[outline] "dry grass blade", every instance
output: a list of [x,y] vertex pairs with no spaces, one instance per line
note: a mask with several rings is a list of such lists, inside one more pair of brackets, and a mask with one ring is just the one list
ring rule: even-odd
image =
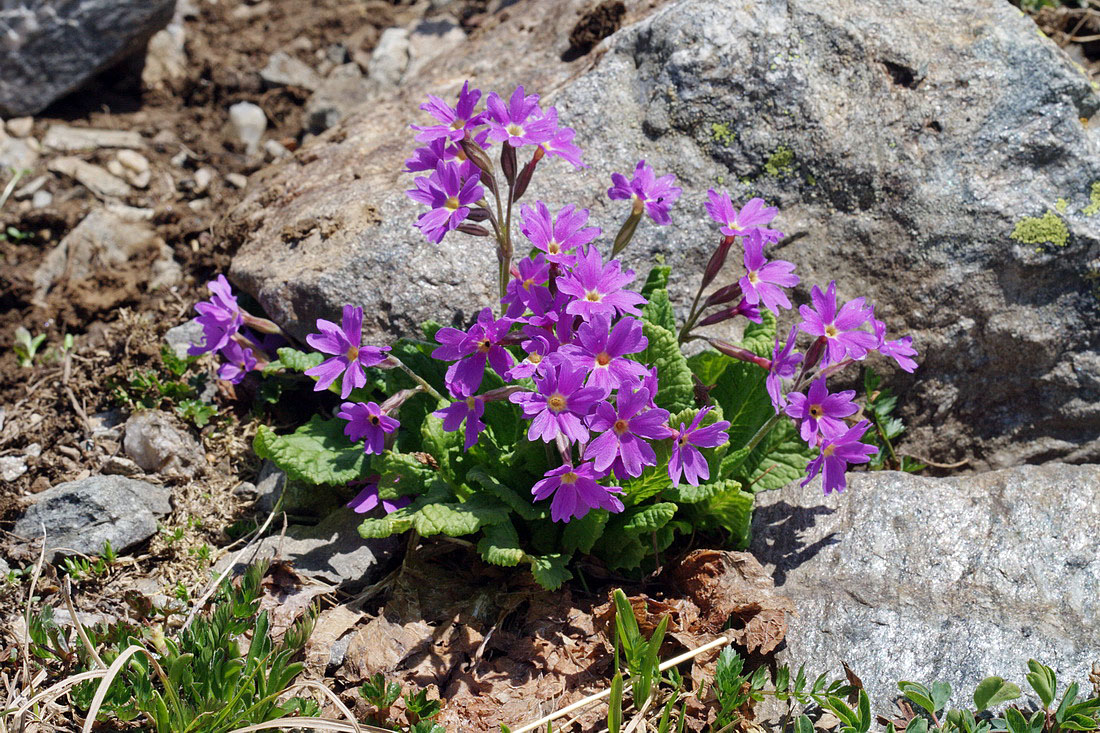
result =
[[306,681],[295,684],[288,688],[287,693],[301,689],[310,689],[319,691],[324,696],[331,701],[336,708],[348,719],[355,728],[358,733],[364,730],[371,730],[370,726],[360,726],[354,715],[350,710],[339,698],[333,691],[316,681]]
[[286,717],[263,723],[255,724],[235,729],[229,733],[249,733],[253,731],[287,728],[302,728],[323,731],[339,731],[349,733],[358,733],[358,731],[367,731],[371,733],[393,733],[389,730],[365,725],[357,726],[341,721],[312,717]]
[[[540,729],[548,723],[609,696],[610,691],[609,687],[571,704],[537,720],[514,729],[511,733],[528,733],[533,730]],[[721,636],[693,650],[686,652],[663,663],[658,667],[658,671],[662,672],[706,652],[726,646],[733,642],[731,637]],[[623,683],[628,682],[630,678],[626,677]]]
[[67,575],[62,585],[62,591],[63,599],[81,641],[99,668],[103,670],[107,670],[107,666],[102,659],[88,637],[82,623],[80,622],[71,597],[71,580]]
[[20,719],[34,705],[38,703],[47,704],[62,696],[72,687],[85,681],[102,677],[106,675],[106,670],[94,670],[75,675],[58,682],[28,700],[15,713],[16,720]]
[[132,645],[122,652],[105,672],[98,672],[103,678],[89,707],[84,724],[82,728],[82,733],[91,733],[98,714],[111,684],[131,657],[139,653],[144,654],[151,662],[165,687],[166,691],[170,692],[168,678],[154,656],[142,646]]

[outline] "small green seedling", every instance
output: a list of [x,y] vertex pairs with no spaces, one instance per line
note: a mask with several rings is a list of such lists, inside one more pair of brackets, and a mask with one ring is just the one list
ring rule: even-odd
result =
[[40,347],[46,339],[46,334],[41,334],[32,337],[29,331],[25,328],[21,326],[15,330],[15,341],[13,348],[18,362],[21,367],[32,367],[36,356]]

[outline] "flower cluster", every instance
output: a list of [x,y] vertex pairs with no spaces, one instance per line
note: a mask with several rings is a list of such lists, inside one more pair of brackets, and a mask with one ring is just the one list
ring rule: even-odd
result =
[[217,373],[219,379],[238,385],[249,372],[263,368],[270,359],[270,354],[279,346],[285,344],[276,325],[268,320],[256,317],[241,308],[229,282],[224,275],[219,275],[206,285],[212,295],[210,300],[197,303],[194,309],[200,314],[193,320],[203,328],[203,338],[200,344],[191,344],[187,352],[191,357],[209,353],[216,353],[223,358]]

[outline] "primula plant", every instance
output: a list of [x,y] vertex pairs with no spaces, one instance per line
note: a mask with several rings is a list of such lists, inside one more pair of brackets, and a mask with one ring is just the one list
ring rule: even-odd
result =
[[[482,238],[498,254],[499,303],[486,303],[471,325],[423,324],[423,339],[405,338],[388,345],[363,344],[362,308],[346,304],[340,324],[318,319],[310,353],[265,345],[263,334],[278,334],[275,324],[242,311],[223,276],[211,284],[212,300],[196,306],[206,339],[193,352],[221,351],[221,378],[239,382],[250,373],[301,372],[344,400],[332,417],[317,416],[288,436],[261,427],[254,442],[257,453],[277,463],[292,479],[319,485],[362,486],[349,506],[366,514],[359,533],[378,538],[408,531],[471,538],[485,561],[500,565],[529,564],[539,584],[554,588],[570,577],[569,562],[577,553],[595,556],[611,570],[633,570],[684,534],[725,532],[731,545],[747,545],[754,493],[822,474],[825,492],[844,490],[847,465],[866,463],[878,449],[862,440],[871,423],[855,419],[858,409],[851,391],[829,391],[828,378],[875,351],[895,359],[904,370],[916,368],[910,339],[889,340],[864,297],[838,303],[836,282],[811,288],[811,303],[799,307],[788,330],[777,332],[777,318],[793,310],[788,291],[800,282],[793,264],[766,255],[784,235],[770,226],[778,211],[756,198],[737,208],[727,192],[711,190],[704,206],[718,226],[717,242],[683,322],[678,324],[668,295],[669,267],[653,266],[644,281],[618,259],[644,221],[668,227],[682,193],[672,174],[659,175],[643,159],[630,174],[614,173],[607,196],[624,204],[624,221],[610,239],[582,208],[523,201],[537,173],[566,174],[556,157],[578,169],[585,165],[571,129],[559,125],[557,111],[519,87],[506,100],[464,86],[455,106],[433,96],[421,107],[433,120],[413,127],[420,146],[406,162],[406,172],[417,174],[407,195],[424,209],[414,224],[433,247],[459,236]],[[738,343],[706,335],[704,327],[742,322]],[[732,252],[744,264],[740,275],[728,282],[718,280]]]

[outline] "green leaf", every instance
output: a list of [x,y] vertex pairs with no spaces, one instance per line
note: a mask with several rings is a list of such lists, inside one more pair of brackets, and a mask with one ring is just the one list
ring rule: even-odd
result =
[[731,362],[731,358],[713,350],[705,350],[691,356],[687,360],[690,369],[703,384],[710,386],[714,385]]
[[641,290],[641,295],[648,299],[655,290],[667,290],[671,269],[669,266],[661,265],[655,265],[650,269],[645,282]]
[[424,419],[421,425],[421,439],[423,449],[434,457],[439,464],[442,472],[452,481],[458,480],[453,467],[453,463],[461,451],[464,439],[461,431],[448,432],[443,429],[442,419],[430,413]]
[[648,341],[648,348],[633,358],[657,369],[660,386],[655,401],[657,406],[675,413],[690,407],[693,403],[694,391],[690,368],[680,349],[676,336],[664,327],[642,320],[643,331]]
[[738,548],[747,547],[751,536],[751,521],[754,498],[753,494],[741,490],[738,482],[726,479],[719,484],[726,487],[724,491],[691,506],[693,523],[700,528],[719,527],[730,533],[732,542]]
[[351,443],[343,432],[345,422],[341,420],[328,420],[316,415],[293,433],[279,436],[266,426],[259,426],[253,442],[253,449],[259,457],[271,460],[286,473],[289,479],[316,485],[325,484],[344,484],[362,477],[367,463],[362,447]]
[[899,690],[911,701],[933,715],[937,712],[935,705],[932,699],[932,693],[925,686],[918,683],[907,681],[899,681],[898,686]]
[[574,519],[566,524],[562,533],[561,544],[566,553],[571,554],[576,551],[583,553],[590,553],[593,546],[603,533],[610,515],[606,510],[591,510],[580,519]]
[[1056,677],[1052,669],[1043,665],[1032,658],[1028,663],[1029,673],[1026,675],[1026,679],[1036,693],[1045,708],[1049,708],[1055,697]]
[[505,485],[487,472],[483,467],[477,466],[469,471],[467,479],[480,485],[484,491],[500,500],[521,517],[526,520],[539,520],[547,517],[546,507],[534,505],[531,499],[527,498],[514,489]]
[[818,453],[801,440],[793,423],[783,418],[734,473],[743,477],[748,490],[754,493],[778,489],[804,477],[807,465]]
[[622,518],[620,526],[621,531],[629,535],[647,534],[661,528],[671,520],[677,509],[677,505],[670,502],[662,502],[626,510],[621,516]]
[[927,733],[929,727],[927,719],[920,716],[917,716],[910,720],[905,729],[905,733]]
[[567,567],[569,556],[564,554],[547,554],[549,555],[531,556],[526,557],[531,565],[532,574],[539,585],[548,590],[554,590],[558,588],[566,581],[574,577]]
[[795,733],[814,733],[814,727],[809,717],[804,714],[800,714],[796,721],[795,728]]
[[744,329],[741,346],[759,356],[771,358],[775,345],[777,330],[776,316],[769,310],[761,310],[762,323],[758,324],[751,321]]
[[950,698],[951,690],[951,686],[945,682],[937,681],[932,683],[931,694],[936,713],[943,710]]
[[378,456],[373,456],[372,468],[379,476],[379,498],[392,500],[407,496],[413,496],[423,494],[436,482],[441,480],[437,471],[425,464],[414,455],[389,450]]
[[661,326],[671,332],[676,333],[675,315],[667,291],[670,268],[666,266],[656,266],[651,269],[641,293],[648,301],[642,312],[642,320]]
[[1010,733],[1031,733],[1029,724],[1020,711],[1011,707],[1005,710],[1005,722]]
[[317,366],[324,361],[325,356],[317,352],[304,352],[288,347],[276,349],[277,359],[270,362],[264,370],[265,374],[285,369],[292,372],[303,373],[307,370]]
[[695,486],[682,482],[678,487],[671,487],[662,492],[662,498],[681,504],[696,504],[725,493],[731,490],[740,488],[740,483],[733,480],[725,480],[706,483]]
[[1076,700],[1079,689],[1078,683],[1074,682],[1069,685],[1055,713],[1055,720],[1060,723],[1065,719],[1070,708]]
[[368,518],[363,520],[358,528],[359,535],[365,539],[378,538],[383,538],[402,533],[412,528],[414,512],[407,514],[401,514],[406,510],[400,510],[384,517],[378,518]]
[[476,533],[483,526],[496,524],[508,521],[508,511],[506,507],[488,496],[476,495],[467,502],[453,503],[435,503],[424,506],[413,516],[413,528],[423,536],[442,534],[455,537]]
[[977,687],[973,695],[973,701],[978,712],[988,709],[995,705],[1019,698],[1021,694],[1020,687],[997,676],[985,678]]
[[510,521],[507,521],[485,527],[483,531],[483,537],[478,541],[477,550],[484,560],[491,564],[510,567],[518,565],[525,557],[516,529]]

